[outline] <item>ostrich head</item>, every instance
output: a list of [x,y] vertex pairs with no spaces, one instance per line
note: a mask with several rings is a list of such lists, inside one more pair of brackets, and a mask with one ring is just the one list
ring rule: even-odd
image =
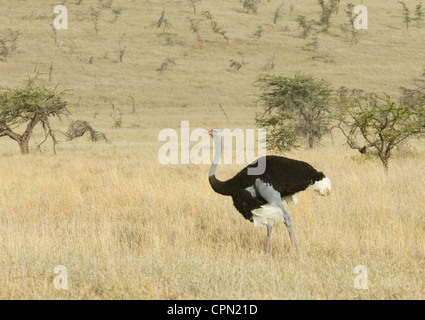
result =
[[210,135],[213,140],[215,144],[218,149],[216,153],[216,154],[219,153],[221,154],[222,138],[221,133],[221,129],[211,129],[207,131],[209,135]]
[[216,149],[216,153],[215,151],[213,162],[210,169],[209,176],[214,175],[217,166],[220,160],[221,156],[222,148],[221,133],[220,129],[212,129],[208,131],[208,133],[212,138],[214,142]]
[[211,137],[216,145],[220,147],[221,149],[221,129],[211,129],[206,132],[211,136]]
[[320,180],[315,182],[313,186],[313,190],[319,193],[319,195],[320,195],[324,196],[329,194],[331,191],[331,182],[329,178],[325,177],[324,178]]
[[208,129],[208,133],[213,139],[215,135],[216,136],[220,135],[220,130],[218,129],[210,129],[209,131]]

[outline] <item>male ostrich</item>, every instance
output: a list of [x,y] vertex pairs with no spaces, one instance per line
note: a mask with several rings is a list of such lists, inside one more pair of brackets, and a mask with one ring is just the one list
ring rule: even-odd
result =
[[266,254],[271,251],[272,237],[272,229],[276,221],[283,221],[288,229],[289,234],[292,247],[294,251],[298,251],[297,241],[296,240],[291,217],[285,209],[282,202],[282,198],[291,197],[296,193],[305,190],[308,186],[313,185],[313,189],[323,196],[328,194],[331,189],[331,181],[321,172],[319,172],[307,163],[278,156],[266,156],[265,163],[266,167],[264,173],[260,175],[248,175],[248,167],[256,168],[258,160],[252,163],[243,169],[232,178],[226,181],[219,181],[215,176],[217,165],[221,157],[221,136],[219,130],[215,129],[208,132],[213,138],[216,148],[216,152],[209,173],[209,182],[214,191],[220,194],[232,197],[234,206],[245,218],[253,222],[254,226],[260,226],[265,225],[267,229]]

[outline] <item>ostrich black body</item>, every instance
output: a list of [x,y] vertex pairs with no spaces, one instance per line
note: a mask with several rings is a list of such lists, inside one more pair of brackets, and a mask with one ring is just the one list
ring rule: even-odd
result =
[[231,196],[235,207],[246,219],[252,220],[252,210],[259,208],[267,202],[259,193],[255,188],[255,180],[259,178],[262,182],[271,186],[283,197],[290,196],[305,189],[316,182],[321,180],[326,177],[323,173],[316,170],[309,164],[305,162],[278,156],[266,156],[266,168],[264,173],[260,175],[248,175],[248,167],[257,167],[258,160],[247,166],[232,178],[226,181],[218,181],[214,174],[208,178],[214,191],[223,195]]

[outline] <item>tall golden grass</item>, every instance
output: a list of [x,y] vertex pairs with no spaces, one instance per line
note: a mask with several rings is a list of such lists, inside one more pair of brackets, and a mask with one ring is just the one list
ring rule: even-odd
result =
[[[233,298],[272,299],[323,298],[370,298],[374,299],[419,298],[424,296],[424,232],[422,159],[418,156],[394,160],[389,174],[385,175],[379,162],[358,163],[343,154],[339,146],[319,150],[299,152],[297,158],[305,159],[326,172],[333,182],[334,190],[328,198],[320,197],[308,189],[300,195],[300,204],[288,208],[293,217],[300,248],[299,256],[291,253],[286,228],[280,224],[275,231],[273,253],[264,255],[265,229],[255,228],[233,209],[231,199],[213,193],[207,181],[208,166],[160,166],[154,158],[142,157],[136,150],[116,153],[107,150],[96,156],[74,157],[72,153],[56,156],[39,155],[3,157],[0,162],[1,188],[0,198],[1,236],[1,298],[80,298],[87,299],[120,298],[138,299]],[[65,265],[69,273],[69,290],[56,290],[53,285],[55,265]],[[354,289],[354,268],[357,264],[368,267],[368,290]],[[217,174],[223,179],[231,176],[238,166],[221,166]]]

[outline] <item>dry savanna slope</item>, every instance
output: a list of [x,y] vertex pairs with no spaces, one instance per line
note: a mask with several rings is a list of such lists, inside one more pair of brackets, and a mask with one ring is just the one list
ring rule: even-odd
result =
[[[3,137],[0,141],[0,298],[51,299],[337,299],[408,299],[425,297],[424,141],[410,140],[410,152],[394,153],[387,176],[378,160],[365,160],[346,146],[337,130],[313,150],[300,149],[288,152],[286,156],[306,161],[327,174],[333,182],[333,193],[328,197],[318,197],[311,189],[301,193],[299,205],[289,205],[299,243],[299,255],[292,254],[285,225],[275,227],[272,255],[264,255],[266,229],[255,228],[234,209],[231,200],[214,193],[208,185],[206,164],[162,165],[158,159],[158,151],[164,142],[157,141],[159,132],[166,128],[180,129],[181,121],[189,121],[191,128],[253,128],[258,90],[253,84],[258,75],[265,72],[288,75],[298,71],[326,77],[335,88],[342,86],[389,94],[396,98],[400,86],[413,87],[413,79],[422,75],[425,25],[412,22],[408,31],[403,23],[398,1],[362,1],[368,7],[369,29],[360,31],[356,43],[338,27],[348,21],[342,10],[348,2],[343,0],[329,32],[317,34],[318,48],[305,50],[313,38],[303,39],[295,19],[299,14],[317,20],[322,10],[314,0],[285,1],[275,24],[272,19],[282,0],[260,1],[257,14],[246,13],[239,0],[196,1],[196,14],[190,1],[135,1],[113,0],[111,8],[104,8],[95,0],[66,0],[69,16],[69,29],[53,31],[54,7],[63,1],[0,1],[0,39],[8,37],[9,29],[20,31],[16,53],[0,61],[0,87],[17,87],[38,68],[39,80],[50,84],[68,92],[67,99],[72,118],[85,120],[112,141],[92,143],[87,136],[68,142],[59,131],[67,131],[68,119],[52,121],[59,143],[53,156],[50,140],[37,149],[44,137],[38,128],[31,140],[30,155],[20,156],[17,143]],[[368,289],[356,289],[354,268],[359,265],[367,266]],[[68,289],[56,289],[54,267],[64,265],[68,273]],[[216,175],[221,179],[231,177],[242,165],[220,165]],[[230,41],[212,31],[209,21],[202,13],[208,10]],[[201,51],[190,20],[196,24],[205,49]],[[164,9],[167,24],[159,28],[155,25]],[[90,7],[100,12],[96,31]],[[229,65],[232,59],[242,65],[239,71]],[[162,72],[158,70],[166,59],[172,62]],[[412,15],[417,2],[408,0]],[[228,122],[219,106],[220,102],[229,117]],[[121,116],[121,127],[114,126]]]

